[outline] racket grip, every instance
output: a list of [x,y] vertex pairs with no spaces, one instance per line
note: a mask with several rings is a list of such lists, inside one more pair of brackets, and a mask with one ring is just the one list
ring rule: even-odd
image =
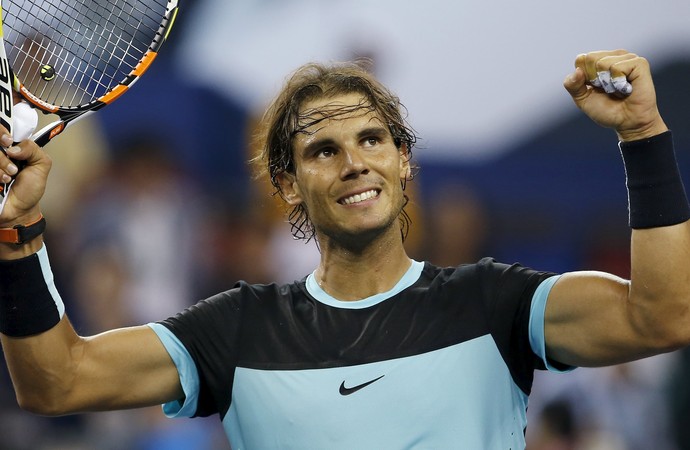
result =
[[[34,108],[32,108],[26,101],[21,101],[14,106],[12,112],[12,137],[15,144],[30,138],[35,130],[38,123],[38,115]],[[20,171],[27,163],[23,160],[19,160],[11,159]],[[4,149],[1,150],[7,155]]]
[[21,101],[14,106],[12,112],[13,125],[12,136],[15,143],[17,143],[30,138],[35,130],[38,123],[38,115],[35,109],[30,106],[26,101]]

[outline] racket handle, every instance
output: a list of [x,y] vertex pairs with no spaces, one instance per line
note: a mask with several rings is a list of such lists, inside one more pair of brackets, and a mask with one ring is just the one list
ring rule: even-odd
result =
[[[12,136],[15,144],[31,137],[38,123],[38,115],[34,108],[32,108],[26,101],[21,101],[12,107],[12,120],[13,124],[12,129]],[[13,163],[21,170],[26,165],[26,161],[12,159]],[[5,150],[2,148],[2,152],[6,154]]]
[[38,123],[38,115],[35,109],[30,106],[26,101],[21,101],[14,106],[12,111],[13,127],[12,137],[15,142],[15,144],[31,137]]

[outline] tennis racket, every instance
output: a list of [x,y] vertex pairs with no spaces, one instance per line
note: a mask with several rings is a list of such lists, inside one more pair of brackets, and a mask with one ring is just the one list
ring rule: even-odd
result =
[[[10,115],[0,118],[9,131],[12,126],[12,89],[34,108],[44,113],[57,115],[57,119],[33,134],[31,138],[42,147],[72,124],[116,100],[138,81],[157,56],[159,48],[167,38],[178,12],[178,0],[2,0],[2,35],[5,47],[0,51],[0,117],[8,110]],[[9,70],[11,85],[8,103],[2,86],[3,69]],[[6,52],[6,58],[2,58],[2,52]]]
[[3,42],[3,33],[1,15],[2,17],[2,8],[0,4],[0,122],[11,134],[13,130],[13,77],[6,54]]
[[[3,12],[0,4],[0,122],[11,135],[16,136],[17,141],[29,138],[34,131],[37,121],[37,114],[27,103],[22,102],[20,107],[15,108],[13,91],[14,79],[5,50],[3,35],[2,18]],[[0,214],[3,209],[14,180],[9,183],[3,183],[3,187],[0,191]],[[4,149],[0,146],[0,151],[6,153]],[[21,120],[22,116],[25,120]]]

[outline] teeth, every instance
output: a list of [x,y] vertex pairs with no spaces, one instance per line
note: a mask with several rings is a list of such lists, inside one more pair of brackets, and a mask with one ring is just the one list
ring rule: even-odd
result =
[[343,199],[341,203],[348,205],[358,203],[378,196],[378,192],[375,190],[370,190],[360,194],[356,194],[350,197]]

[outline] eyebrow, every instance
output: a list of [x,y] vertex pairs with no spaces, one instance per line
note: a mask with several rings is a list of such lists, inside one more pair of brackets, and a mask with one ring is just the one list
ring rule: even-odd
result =
[[359,131],[357,134],[358,140],[368,136],[373,136],[380,137],[386,135],[391,135],[390,130],[382,126],[371,126]]
[[302,153],[304,155],[310,154],[317,149],[334,145],[336,141],[332,138],[328,137],[326,138],[317,138],[311,141],[303,148]]
[[[307,154],[316,149],[335,145],[336,141],[330,137],[326,137],[322,138],[316,138],[308,143],[304,148],[302,153]],[[381,136],[390,135],[390,131],[382,126],[370,126],[357,132],[357,140],[360,140],[368,136],[372,136],[381,137]]]

